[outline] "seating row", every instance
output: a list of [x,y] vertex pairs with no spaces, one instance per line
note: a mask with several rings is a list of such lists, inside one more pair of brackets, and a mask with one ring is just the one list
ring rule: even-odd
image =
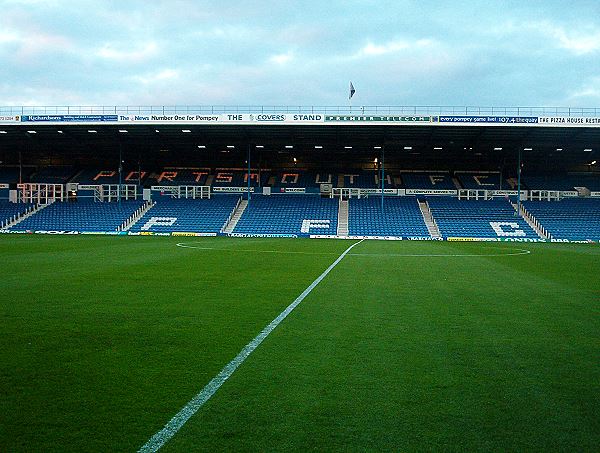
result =
[[[298,235],[321,234],[333,235],[338,234],[339,200],[311,195],[254,195],[232,232],[244,234],[291,234]],[[448,197],[425,197],[419,201],[426,202],[442,237],[468,237],[501,238],[505,237],[538,238],[537,234],[524,219],[516,215],[515,207],[508,199],[478,200],[460,200]],[[206,200],[176,199],[166,196],[158,197],[152,207],[132,226],[131,231],[217,233],[222,231],[233,214],[241,199],[240,195],[216,195]],[[375,235],[379,236],[428,237],[429,233],[417,197],[385,197],[382,208],[380,196],[360,199],[351,198],[348,205],[348,234],[356,236]],[[15,230],[49,230],[114,231],[143,205],[143,201],[129,201],[98,203],[90,201],[54,202],[11,228]],[[577,199],[557,201],[525,201],[522,206],[556,239],[600,240],[600,199]],[[0,205],[0,223],[24,212],[34,205],[2,201]]]

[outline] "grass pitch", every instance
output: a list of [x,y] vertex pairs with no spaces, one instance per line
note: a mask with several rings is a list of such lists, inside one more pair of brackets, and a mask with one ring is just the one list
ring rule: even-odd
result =
[[[248,359],[165,447],[164,451],[597,451],[600,440],[600,252],[598,245],[365,241],[353,249]],[[352,243],[347,241],[205,238],[0,236],[0,255],[3,265],[0,280],[0,451],[136,451]],[[177,241],[199,248],[176,248]]]

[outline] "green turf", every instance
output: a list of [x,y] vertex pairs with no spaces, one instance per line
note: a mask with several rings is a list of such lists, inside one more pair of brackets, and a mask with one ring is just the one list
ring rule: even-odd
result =
[[[165,447],[164,451],[525,451],[597,451],[600,438],[600,249],[597,245],[367,241],[358,246],[327,277],[271,335]],[[140,447],[216,374],[249,341],[311,283],[352,242],[342,241],[204,238],[0,236],[1,277],[0,410],[0,451],[133,451]],[[424,254],[509,254],[517,249],[529,249],[532,254],[513,256],[413,257],[397,255]],[[184,249],[174,245],[182,241],[216,250]]]

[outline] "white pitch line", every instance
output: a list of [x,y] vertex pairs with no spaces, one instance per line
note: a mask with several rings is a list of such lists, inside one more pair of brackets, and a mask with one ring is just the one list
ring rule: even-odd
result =
[[154,434],[137,452],[156,452],[180,430],[183,426],[216,392],[234,372],[263,341],[306,297],[348,253],[352,248],[361,243],[364,239],[351,245],[280,314],[272,321],[251,341],[240,351],[236,357],[232,360],[195,396],[160,430]]

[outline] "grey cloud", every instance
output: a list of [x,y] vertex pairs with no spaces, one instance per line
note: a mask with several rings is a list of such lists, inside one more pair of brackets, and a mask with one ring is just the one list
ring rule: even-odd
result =
[[326,105],[347,103],[347,82],[352,79],[357,89],[354,102],[373,105],[453,104],[486,105],[590,105],[600,101],[598,81],[600,44],[598,1],[575,1],[567,10],[560,1],[527,1],[444,3],[436,1],[333,1],[329,2],[253,1],[79,1],[18,1],[0,0],[0,60],[0,104],[28,103],[57,104],[260,104]]

